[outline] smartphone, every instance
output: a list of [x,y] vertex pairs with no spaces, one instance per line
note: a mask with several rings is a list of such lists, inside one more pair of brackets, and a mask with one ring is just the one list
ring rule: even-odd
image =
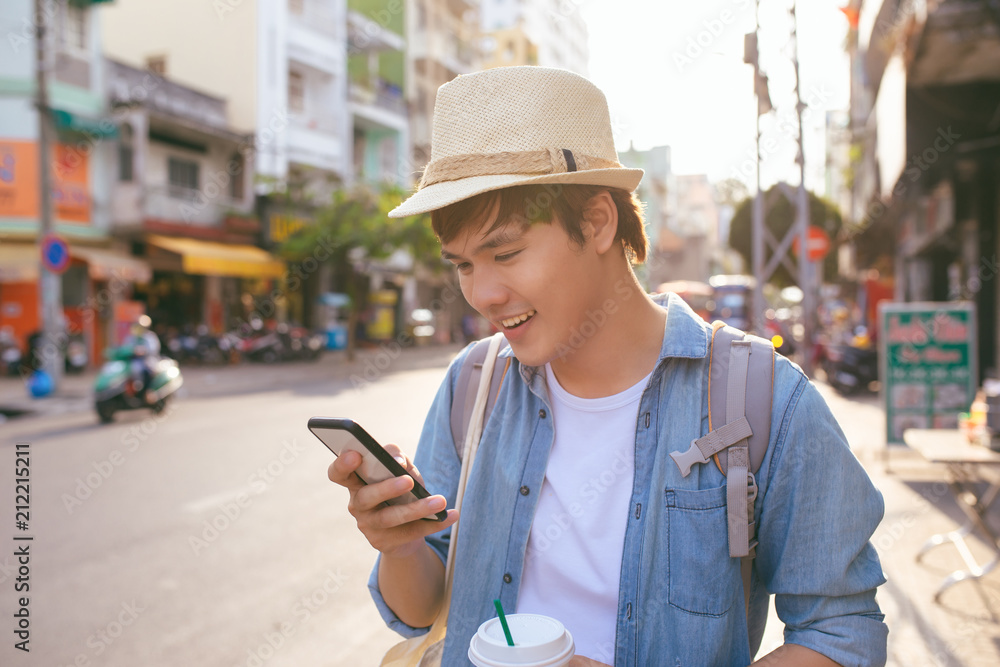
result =
[[[321,417],[313,417],[308,420],[308,429],[338,457],[345,451],[352,450],[360,453],[363,460],[356,473],[365,484],[373,484],[391,478],[409,474],[375,439],[353,420]],[[414,487],[410,492],[389,500],[387,504],[407,504],[430,495],[418,481],[414,478]],[[446,510],[424,518],[429,520],[444,521],[447,516]]]

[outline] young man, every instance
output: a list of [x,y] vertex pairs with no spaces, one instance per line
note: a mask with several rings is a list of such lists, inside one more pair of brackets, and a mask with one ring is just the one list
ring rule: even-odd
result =
[[[439,88],[430,160],[419,190],[391,214],[400,217],[430,210],[444,257],[455,265],[463,294],[476,310],[504,332],[510,344],[497,363],[511,363],[481,442],[465,495],[443,665],[466,665],[468,643],[480,623],[496,615],[491,602],[498,597],[508,611],[543,613],[560,619],[575,636],[579,665],[747,665],[760,638],[770,593],[786,626],[784,645],[765,659],[771,665],[883,664],[887,633],[874,593],[884,579],[870,537],[882,516],[883,502],[853,455],[823,400],[799,369],[781,357],[775,362],[770,442],[757,476],[760,498],[755,507],[759,544],[753,570],[749,614],[745,611],[739,559],[728,555],[726,479],[714,465],[698,465],[683,477],[669,453],[683,451],[707,431],[710,328],[675,296],[654,300],[643,291],[631,268],[647,254],[640,207],[632,194],[643,173],[618,164],[605,97],[593,84],[570,72],[517,66],[463,76]],[[451,402],[465,351],[453,363],[428,415],[412,469],[434,496],[403,507],[380,505],[411,488],[409,477],[364,487],[353,474],[360,457],[344,455],[330,467],[329,477],[350,490],[349,510],[380,555],[369,583],[378,608],[391,627],[407,637],[422,633],[434,620],[442,603],[445,555],[455,510],[442,525],[419,518],[453,505],[460,465],[450,427]],[[772,390],[748,378],[749,392]]]

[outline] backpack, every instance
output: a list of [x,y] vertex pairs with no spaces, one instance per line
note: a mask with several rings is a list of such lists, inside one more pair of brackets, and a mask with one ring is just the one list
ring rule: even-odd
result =
[[[767,450],[770,432],[775,351],[771,342],[717,322],[712,323],[712,334],[709,353],[710,367],[708,386],[709,433],[694,440],[686,451],[669,454],[684,477],[688,476],[693,465],[713,462],[726,477],[728,540],[730,557],[740,557],[745,609],[749,610],[752,565],[757,544],[754,510],[758,492],[756,476]],[[465,438],[490,338],[475,342],[459,372],[451,409],[451,429],[460,460]],[[505,364],[494,365],[484,425],[489,419],[511,362],[508,357]],[[748,380],[752,376],[756,391],[747,391]],[[504,339],[501,350],[509,344]]]

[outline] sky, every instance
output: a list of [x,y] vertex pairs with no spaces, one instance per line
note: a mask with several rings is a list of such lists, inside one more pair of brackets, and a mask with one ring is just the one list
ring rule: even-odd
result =
[[[563,0],[563,10],[580,10],[589,30],[590,65],[589,78],[607,94],[618,150],[666,145],[671,147],[674,174],[706,173],[713,182],[737,176],[754,192],[756,180],[754,162],[756,105],[753,93],[752,68],[743,62],[744,34],[755,29],[755,3],[751,0]],[[822,194],[824,189],[824,130],[826,111],[849,108],[849,64],[843,48],[848,23],[837,7],[846,0],[808,0],[798,2],[799,50],[805,120],[807,187]],[[795,51],[790,42],[792,0],[760,0],[760,56],[762,68],[769,77],[769,92],[775,111],[762,118],[762,153],[765,157],[760,174],[764,188],[780,180],[798,184],[793,55]]]

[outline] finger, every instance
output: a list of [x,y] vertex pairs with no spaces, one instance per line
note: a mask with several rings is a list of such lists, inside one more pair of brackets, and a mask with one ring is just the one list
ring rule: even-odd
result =
[[385,450],[408,472],[413,469],[412,463],[405,453],[395,444],[385,444]]
[[328,468],[328,476],[331,481],[353,490],[364,485],[355,473],[362,463],[362,458],[360,454],[354,451],[349,450],[335,460]]
[[387,530],[408,524],[412,522],[421,522],[426,518],[434,518],[437,513],[446,510],[446,501],[443,496],[437,495],[414,501],[410,503],[399,505],[388,505],[371,514],[367,517],[368,525],[372,528],[378,530]]
[[364,486],[353,493],[349,509],[352,513],[370,511],[376,509],[384,503],[403,495],[412,490],[414,484],[413,479],[408,476],[395,477],[372,484]]
[[448,511],[446,519],[440,522],[419,520],[410,522],[398,527],[382,531],[377,531],[365,534],[372,546],[383,553],[399,555],[406,553],[411,553],[415,543],[422,543],[427,536],[447,529],[456,523],[459,517],[459,512],[453,509]]

